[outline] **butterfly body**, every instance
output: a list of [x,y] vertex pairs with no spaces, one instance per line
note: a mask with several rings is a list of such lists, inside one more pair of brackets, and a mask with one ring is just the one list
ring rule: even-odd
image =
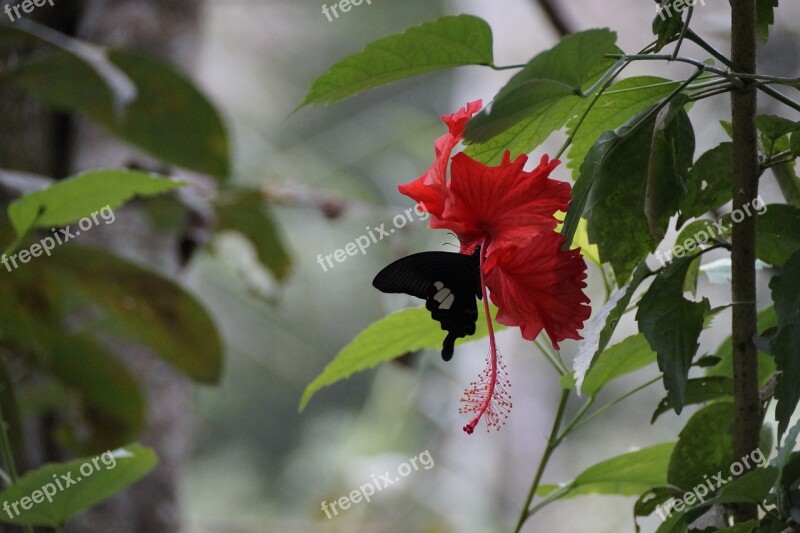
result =
[[475,334],[475,326],[478,315],[476,300],[481,298],[480,268],[478,250],[472,255],[433,251],[413,254],[395,261],[378,273],[373,281],[373,286],[384,293],[403,293],[426,300],[426,307],[431,313],[433,319],[441,323],[441,328],[448,332],[443,344],[442,356],[445,361],[452,359],[455,339]]

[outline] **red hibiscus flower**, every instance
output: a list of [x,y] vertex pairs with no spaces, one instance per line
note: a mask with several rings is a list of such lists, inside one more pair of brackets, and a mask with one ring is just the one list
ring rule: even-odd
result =
[[531,237],[544,232],[552,232],[559,222],[554,218],[555,211],[566,211],[571,195],[570,184],[550,179],[549,174],[559,163],[558,159],[550,161],[547,155],[543,156],[538,167],[529,173],[522,170],[527,161],[527,156],[521,155],[514,161],[510,162],[510,154],[506,152],[499,166],[491,167],[482,164],[461,153],[452,158],[450,182],[444,210],[440,221],[431,220],[431,228],[451,229],[458,236],[465,254],[484,242],[488,243],[485,252],[490,255],[497,249],[510,246],[523,246]]
[[522,154],[512,162],[507,151],[499,166],[486,166],[461,152],[453,157],[448,181],[447,167],[452,151],[461,139],[467,121],[480,108],[480,102],[472,102],[456,114],[443,118],[451,131],[436,141],[436,161],[428,171],[417,179],[399,187],[399,191],[418,202],[431,215],[430,228],[453,230],[459,239],[462,253],[471,254],[479,247],[481,287],[489,334],[490,350],[485,369],[465,392],[461,413],[475,413],[463,430],[470,435],[483,417],[488,428],[499,428],[504,422],[511,407],[506,370],[496,346],[487,293],[498,308],[497,321],[508,326],[519,326],[524,339],[534,340],[544,329],[555,348],[563,339],[580,339],[579,330],[590,314],[589,299],[584,295],[586,266],[578,250],[561,251],[565,239],[553,231],[558,223],[554,213],[566,210],[571,194],[570,184],[550,179],[549,175],[560,162],[543,156],[538,166],[530,172],[522,170],[528,159]]

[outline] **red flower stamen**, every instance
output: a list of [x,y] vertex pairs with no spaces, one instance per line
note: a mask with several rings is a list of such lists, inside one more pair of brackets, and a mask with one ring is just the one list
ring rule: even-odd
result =
[[499,429],[505,424],[512,406],[509,390],[510,382],[507,376],[507,369],[497,350],[483,272],[483,266],[488,242],[484,241],[484,245],[480,248],[481,280],[481,287],[485,314],[489,333],[490,351],[486,361],[486,367],[479,375],[477,380],[470,383],[460,401],[466,405],[459,409],[459,413],[476,413],[476,416],[462,429],[468,434],[472,434],[480,419],[484,417],[487,427],[487,432],[491,428]]

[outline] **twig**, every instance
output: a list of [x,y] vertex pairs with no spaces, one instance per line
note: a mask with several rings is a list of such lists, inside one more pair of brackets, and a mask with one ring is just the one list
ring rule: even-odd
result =
[[561,9],[555,1],[551,0],[534,0],[545,14],[549,22],[561,37],[563,37],[574,33],[573,26],[567,21],[567,17],[563,14]]

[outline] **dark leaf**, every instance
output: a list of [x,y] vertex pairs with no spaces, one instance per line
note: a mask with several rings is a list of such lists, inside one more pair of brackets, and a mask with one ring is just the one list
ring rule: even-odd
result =
[[705,483],[704,477],[721,472],[728,481],[729,468],[733,459],[733,439],[732,435],[733,413],[733,402],[720,401],[711,404],[694,413],[683,429],[670,460],[668,477],[669,483],[685,490],[690,490],[697,485]]
[[706,152],[696,161],[690,172],[686,186],[687,193],[680,203],[680,215],[677,223],[680,227],[690,218],[697,217],[720,207],[732,199],[730,172],[732,152],[732,143],[726,142]]
[[121,332],[148,345],[160,356],[198,382],[217,383],[222,370],[222,348],[215,324],[202,305],[181,287],[170,280],[125,260],[100,250],[75,246],[62,246],[54,252],[45,268],[64,283],[80,292],[108,312]]
[[[726,377],[702,377],[704,378],[689,379],[686,388],[686,394],[684,400],[684,405],[688,405],[704,403],[721,398],[732,396],[732,380]],[[655,422],[660,415],[670,410],[671,406],[668,398],[664,398],[659,403],[651,419],[651,424]]]
[[769,26],[774,23],[774,9],[778,7],[779,0],[756,0],[756,30],[759,37],[763,42],[767,42],[769,37]]
[[151,57],[121,50],[111,50],[107,57],[134,82],[138,96],[125,108],[124,113],[119,113],[107,84],[90,65],[66,52],[58,52],[40,57],[15,69],[6,79],[44,102],[57,108],[84,114],[107,128],[115,135],[139,147],[164,161],[219,177],[227,177],[229,170],[229,150],[226,129],[215,108],[197,89],[190,80],[167,64]]
[[[581,163],[589,150],[604,132],[620,127],[630,118],[666,97],[678,86],[680,82],[652,76],[640,76],[623,79],[610,86],[598,99],[594,106],[578,127],[578,116],[569,122],[567,129],[567,134],[575,134],[568,151],[568,168],[574,169],[574,177],[577,178]],[[588,102],[578,111],[583,112]]]
[[778,379],[775,391],[776,406],[775,415],[778,422],[778,434],[779,438],[786,429],[800,398],[800,389],[797,385],[800,381],[800,309],[800,249],[787,260],[779,274],[772,278],[769,284],[776,314],[778,318],[778,331],[771,344],[777,368],[781,373]]
[[652,236],[659,240],[663,239],[670,218],[674,212],[678,210],[679,205],[686,194],[686,186],[695,148],[695,139],[691,122],[683,108],[689,98],[680,93],[670,101],[669,105],[663,108],[655,117],[646,177],[646,186],[644,204],[644,213]]
[[793,132],[800,131],[800,122],[795,122],[779,116],[771,115],[758,115],[756,118],[756,125],[760,133],[762,149],[767,156],[773,155],[776,151],[776,144],[779,140],[783,140],[788,150],[788,135]]
[[696,258],[684,257],[675,260],[660,272],[641,301],[636,316],[640,331],[645,334],[652,348],[657,352],[659,367],[664,374],[664,382],[672,408],[679,414],[683,408],[689,369],[698,346],[698,338],[703,327],[704,317],[710,308],[708,298],[696,303],[683,298],[684,280],[688,269]]
[[756,257],[769,264],[777,266],[783,265],[793,253],[800,249],[800,209],[782,204],[772,204],[764,207],[764,211],[759,217],[757,228]]
[[83,447],[87,453],[98,452],[111,447],[117,447],[134,438],[145,422],[145,401],[137,380],[119,360],[88,338],[76,335],[65,335],[57,339],[47,354],[46,368],[55,378],[80,396],[85,407],[84,414],[94,431],[90,442],[73,443],[77,447]]
[[653,21],[652,26],[653,33],[657,38],[656,46],[653,52],[658,52],[665,46],[677,38],[683,27],[683,13],[686,7],[682,2],[676,2],[673,0],[660,0],[658,11],[656,16]]

